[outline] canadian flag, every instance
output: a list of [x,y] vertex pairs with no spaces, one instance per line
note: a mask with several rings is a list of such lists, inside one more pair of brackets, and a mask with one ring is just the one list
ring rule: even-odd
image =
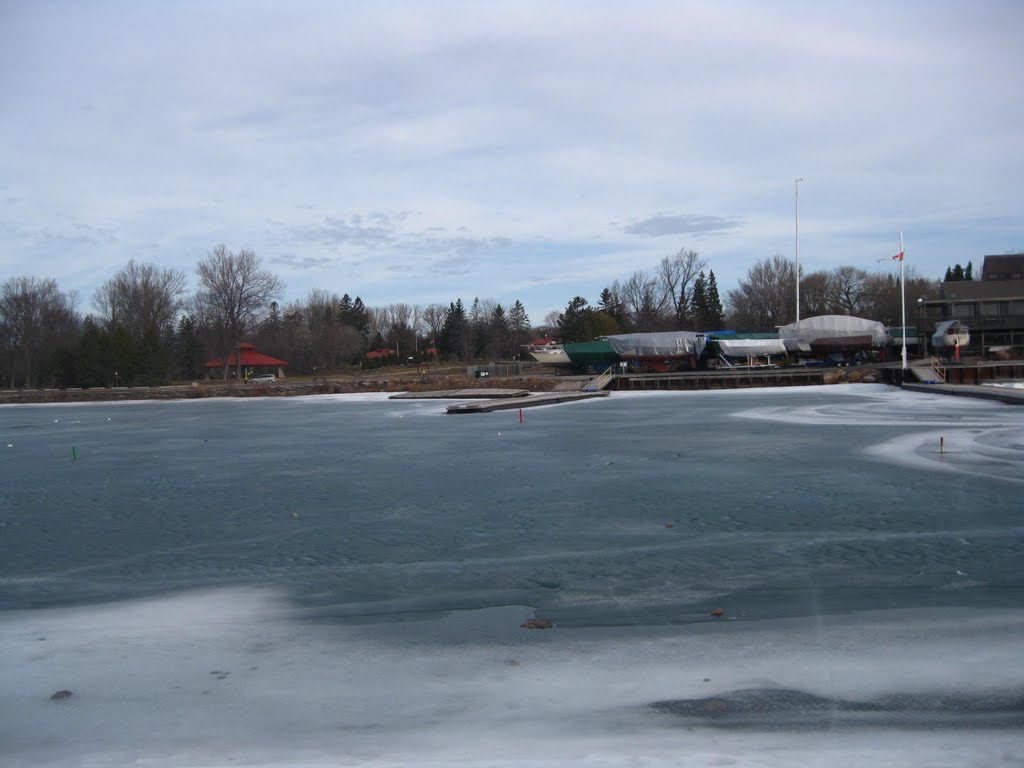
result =
[[902,261],[904,260],[904,251],[900,251],[900,252],[893,256],[892,258],[893,260]]

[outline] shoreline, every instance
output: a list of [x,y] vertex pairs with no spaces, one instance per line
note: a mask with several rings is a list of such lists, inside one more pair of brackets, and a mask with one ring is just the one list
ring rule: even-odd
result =
[[570,379],[543,376],[480,380],[461,375],[426,375],[414,376],[296,379],[281,379],[271,384],[252,385],[234,382],[209,381],[157,386],[50,389],[0,389],[0,405],[161,400],[187,400],[217,398],[286,397],[334,394],[409,392],[449,389],[505,389],[510,387],[538,392],[551,391]]

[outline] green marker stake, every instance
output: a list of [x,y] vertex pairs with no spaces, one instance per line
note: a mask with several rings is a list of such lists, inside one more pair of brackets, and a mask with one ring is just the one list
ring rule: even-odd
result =
[[73,461],[77,461],[77,453],[75,447],[73,447],[72,450]]

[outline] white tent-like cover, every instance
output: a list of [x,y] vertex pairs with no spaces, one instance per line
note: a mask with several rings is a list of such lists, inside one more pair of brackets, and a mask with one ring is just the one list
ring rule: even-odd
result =
[[785,342],[787,349],[793,350],[808,347],[814,340],[859,336],[870,336],[874,347],[884,346],[888,338],[883,323],[853,316],[837,315],[823,315],[805,319],[779,327],[778,337]]
[[786,350],[784,341],[780,339],[724,339],[718,338],[717,342],[722,354],[731,357],[758,357],[767,355],[784,354]]

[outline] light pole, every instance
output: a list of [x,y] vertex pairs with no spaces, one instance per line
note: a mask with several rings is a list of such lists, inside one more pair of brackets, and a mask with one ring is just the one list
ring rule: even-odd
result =
[[799,183],[803,181],[802,177],[794,180],[795,196],[795,254],[796,276],[796,321],[800,322],[800,272],[799,249]]

